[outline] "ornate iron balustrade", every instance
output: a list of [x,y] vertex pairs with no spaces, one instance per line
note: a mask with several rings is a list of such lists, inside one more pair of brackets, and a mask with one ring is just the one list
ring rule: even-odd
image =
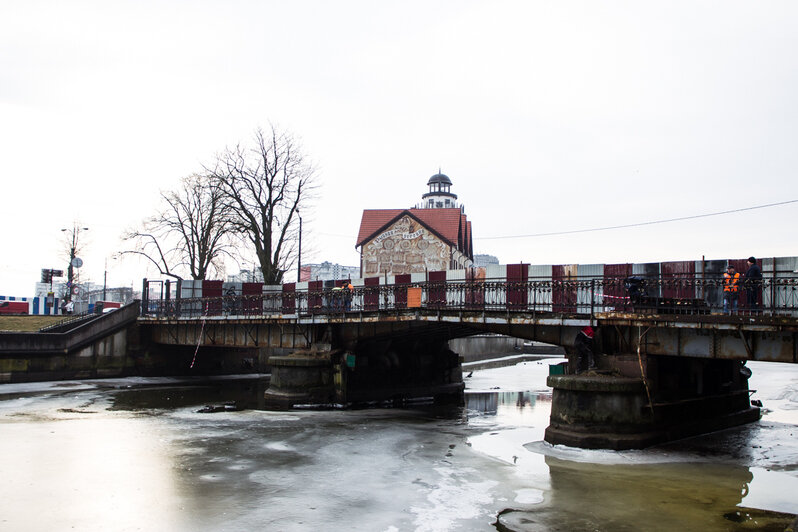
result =
[[[220,297],[142,300],[142,316],[193,318],[204,316],[230,316],[247,317],[285,315],[333,315],[351,312],[368,312],[401,310],[413,308],[482,311],[503,311],[581,315],[594,315],[598,313],[671,314],[695,315],[724,313],[723,301],[724,287],[722,278],[671,277],[580,278],[571,280],[533,279],[526,281],[489,280],[483,281],[433,281],[418,283],[360,286],[349,294],[341,290],[324,290],[268,292],[255,295],[228,295]],[[741,284],[738,290],[738,308],[734,314],[798,317],[798,276],[781,276],[764,279],[756,284]],[[756,307],[750,300],[752,294],[756,297]]]

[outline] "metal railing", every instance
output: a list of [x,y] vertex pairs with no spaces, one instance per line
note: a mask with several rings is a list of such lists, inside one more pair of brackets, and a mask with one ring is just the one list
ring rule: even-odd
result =
[[331,315],[359,312],[391,311],[415,308],[480,311],[497,311],[592,315],[599,313],[672,314],[693,315],[726,314],[798,317],[798,276],[784,276],[768,278],[754,283],[741,283],[737,291],[737,308],[730,305],[724,308],[724,282],[722,278],[668,277],[583,278],[562,280],[532,279],[525,281],[492,280],[480,281],[432,281],[417,283],[363,286],[356,287],[352,292],[330,289],[302,291],[284,290],[254,295],[231,295],[203,298],[151,299],[142,301],[141,316],[181,318],[190,318],[218,316]]

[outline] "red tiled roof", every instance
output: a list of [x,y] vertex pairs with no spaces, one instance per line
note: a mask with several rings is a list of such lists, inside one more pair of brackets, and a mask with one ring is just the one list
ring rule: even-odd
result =
[[397,220],[404,214],[409,214],[429,229],[436,233],[451,245],[462,251],[467,248],[467,243],[470,237],[465,235],[471,231],[465,226],[469,223],[465,214],[458,208],[420,209],[410,208],[412,209],[384,209],[364,210],[357,240],[356,247],[362,246],[366,241],[374,237],[388,225]]

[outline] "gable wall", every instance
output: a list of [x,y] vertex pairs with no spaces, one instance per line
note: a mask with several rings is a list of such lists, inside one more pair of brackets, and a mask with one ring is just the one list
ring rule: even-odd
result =
[[387,274],[402,274],[444,270],[448,269],[451,253],[450,246],[409,216],[403,216],[385,231],[363,244],[361,259],[363,277]]

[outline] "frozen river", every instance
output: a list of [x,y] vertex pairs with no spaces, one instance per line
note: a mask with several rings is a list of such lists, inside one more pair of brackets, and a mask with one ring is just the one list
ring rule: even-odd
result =
[[782,530],[798,512],[798,365],[748,363],[754,373],[750,385],[767,410],[759,423],[640,451],[587,451],[542,443],[550,412],[551,390],[545,385],[549,360],[474,372],[467,380],[467,408],[424,407],[396,409],[270,412],[253,409],[199,413],[203,405],[262,395],[263,381],[222,379],[188,386],[174,379],[131,379],[0,385],[0,530],[25,531],[81,530],[208,531],[268,530],[273,531],[496,531],[497,516],[510,530]]

